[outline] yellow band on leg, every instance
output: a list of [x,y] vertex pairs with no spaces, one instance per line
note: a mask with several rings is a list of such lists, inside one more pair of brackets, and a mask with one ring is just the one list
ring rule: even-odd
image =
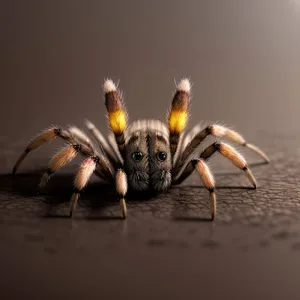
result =
[[126,128],[126,115],[125,111],[121,110],[115,110],[117,111],[110,112],[109,115],[109,120],[110,126],[112,130],[115,134],[122,134]]
[[169,129],[171,133],[181,133],[184,129],[186,125],[187,121],[187,112],[186,110],[182,111],[176,110],[172,110],[169,117]]

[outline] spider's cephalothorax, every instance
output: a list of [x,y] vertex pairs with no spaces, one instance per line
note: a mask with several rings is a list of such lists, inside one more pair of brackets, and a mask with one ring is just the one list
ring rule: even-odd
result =
[[167,127],[162,122],[155,120],[145,120],[135,122],[129,127],[127,136],[125,142],[124,169],[127,175],[129,187],[133,190],[140,191],[145,191],[151,189],[158,192],[163,191],[170,187],[171,183],[171,178],[172,164]]
[[206,148],[200,155],[195,157],[194,152],[208,135],[221,138],[223,137],[242,146],[248,147],[257,153],[268,163],[268,157],[259,148],[246,142],[240,134],[223,126],[215,124],[202,128],[198,125],[186,133],[186,128],[190,103],[190,94],[191,86],[188,79],[182,79],[176,88],[167,122],[156,120],[138,120],[129,125],[127,113],[119,92],[112,80],[105,80],[104,87],[105,103],[108,114],[109,125],[112,132],[106,139],[90,121],[85,122],[93,138],[93,141],[81,130],[73,126],[65,130],[58,126],[54,126],[44,131],[29,142],[26,148],[14,166],[13,173],[17,171],[18,167],[27,154],[56,137],[62,138],[67,145],[53,156],[46,171],[42,177],[39,188],[43,187],[47,182],[52,174],[76,157],[78,153],[82,154],[85,158],[81,164],[75,178],[73,195],[71,199],[70,216],[72,216],[78,200],[79,194],[88,182],[92,174],[95,174],[105,181],[114,184],[119,198],[123,217],[126,218],[126,206],[125,197],[129,189],[141,192],[153,191],[158,192],[167,190],[171,185],[180,184],[195,170],[199,174],[203,184],[209,191],[211,203],[211,216],[213,220],[216,213],[216,198],[214,189],[215,185],[213,176],[206,162],[217,151],[223,156],[229,159],[235,166],[244,171],[251,184],[256,188],[256,181],[249,168],[245,159],[230,145],[222,142],[216,142]]

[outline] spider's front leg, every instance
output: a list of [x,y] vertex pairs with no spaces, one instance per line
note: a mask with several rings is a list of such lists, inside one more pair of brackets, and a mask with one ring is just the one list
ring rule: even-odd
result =
[[125,146],[125,131],[127,127],[128,119],[128,115],[120,93],[112,80],[109,79],[105,81],[103,88],[105,95],[105,103],[108,114],[109,125],[111,129],[114,134],[117,145],[120,153],[122,157],[124,156]]
[[127,193],[128,187],[128,185],[126,173],[122,169],[118,169],[116,173],[116,188],[117,194],[120,200],[120,204],[122,212],[122,215],[125,220],[127,213],[127,211],[125,197]]
[[77,204],[80,193],[87,184],[91,176],[94,172],[96,168],[98,161],[96,157],[89,157],[84,160],[80,166],[75,178],[74,183],[74,190],[73,194],[71,198],[70,213],[69,212],[70,217],[72,217]]
[[196,170],[201,179],[204,186],[209,192],[210,193],[211,209],[211,217],[212,221],[215,217],[216,213],[216,197],[214,189],[215,187],[215,181],[211,171],[210,170],[208,166],[204,161],[203,159],[194,159],[189,162],[181,175],[182,177],[181,176],[182,181],[188,177],[194,170]]
[[[105,156],[97,155],[89,155],[82,163],[79,168],[76,175],[74,182],[74,191],[71,199],[70,214],[69,212],[70,217],[72,217],[78,201],[80,194],[87,184],[91,177],[93,173],[101,172],[107,169],[108,168],[107,161],[104,157]],[[110,171],[108,175],[107,173],[105,178],[106,178],[110,183],[113,178],[113,174],[111,169]]]
[[[74,183],[74,191],[71,200],[70,213],[70,217],[72,217],[78,201],[79,196],[81,192],[87,184],[91,176],[95,172],[97,165],[101,168],[101,162],[97,156],[89,157],[83,161],[76,175]],[[123,218],[126,219],[127,211],[125,197],[127,193],[128,187],[127,178],[126,174],[123,169],[118,169],[115,175],[115,181],[117,194],[120,200],[120,204]]]
[[200,176],[204,185],[208,190],[210,192],[211,210],[211,215],[212,221],[215,217],[216,213],[216,196],[214,190],[215,185],[215,181],[211,172],[209,168],[206,163],[203,160],[199,159],[195,159],[197,160],[192,160],[192,164],[193,164],[197,172]]
[[177,88],[176,92],[173,98],[171,109],[169,113],[168,119],[169,133],[170,147],[172,158],[175,155],[180,139],[182,133],[186,126],[188,119],[188,111],[190,104],[190,93],[191,87],[190,83],[188,79],[182,79],[176,88]]

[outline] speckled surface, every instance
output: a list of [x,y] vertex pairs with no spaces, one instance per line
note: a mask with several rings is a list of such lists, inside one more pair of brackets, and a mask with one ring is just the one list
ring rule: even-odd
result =
[[[267,135],[262,143],[265,150],[270,155],[271,163],[267,165],[255,165],[251,168],[259,183],[258,190],[251,189],[244,175],[227,164],[220,169],[211,162],[216,174],[218,203],[218,213],[215,222],[206,221],[209,214],[208,194],[195,175],[180,186],[149,200],[134,199],[128,200],[128,220],[120,220],[120,210],[112,187],[100,184],[95,177],[83,194],[74,219],[65,218],[72,190],[73,166],[64,173],[55,175],[40,196],[35,195],[36,186],[42,171],[40,167],[45,161],[34,159],[34,153],[29,159],[33,170],[36,165],[36,172],[22,170],[14,179],[8,174],[1,175],[0,221],[1,257],[3,291],[16,295],[21,292],[32,296],[43,297],[44,292],[49,299],[58,293],[62,296],[98,298],[103,296],[116,299],[124,293],[136,299],[144,298],[148,299],[170,297],[181,299],[189,295],[195,300],[197,289],[202,296],[218,297],[226,293],[234,299],[261,299],[265,297],[297,299],[300,294],[298,286],[300,239],[299,227],[300,196],[299,170],[296,163],[300,158],[294,137]],[[6,156],[12,161],[21,146]],[[9,288],[9,283],[14,284],[15,288]],[[76,285],[71,286],[76,277]]]

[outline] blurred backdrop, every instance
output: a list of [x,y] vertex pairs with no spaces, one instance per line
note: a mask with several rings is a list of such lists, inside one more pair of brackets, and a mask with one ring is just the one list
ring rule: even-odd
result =
[[[287,132],[298,130],[300,87],[300,1],[265,0],[155,1],[89,1],[67,0],[54,1],[13,0],[1,2],[0,10],[1,66],[1,87],[0,91],[1,107],[0,130],[1,140],[8,144],[23,139],[23,144],[37,132],[52,124],[68,125],[75,124],[84,129],[84,118],[88,118],[106,132],[107,128],[102,93],[102,85],[105,78],[109,77],[118,82],[123,92],[131,120],[152,117],[164,119],[175,88],[174,81],[186,76],[193,82],[193,96],[191,125],[203,120],[219,121],[239,130],[254,142],[257,135],[269,132]],[[6,161],[4,168],[11,164]]]

